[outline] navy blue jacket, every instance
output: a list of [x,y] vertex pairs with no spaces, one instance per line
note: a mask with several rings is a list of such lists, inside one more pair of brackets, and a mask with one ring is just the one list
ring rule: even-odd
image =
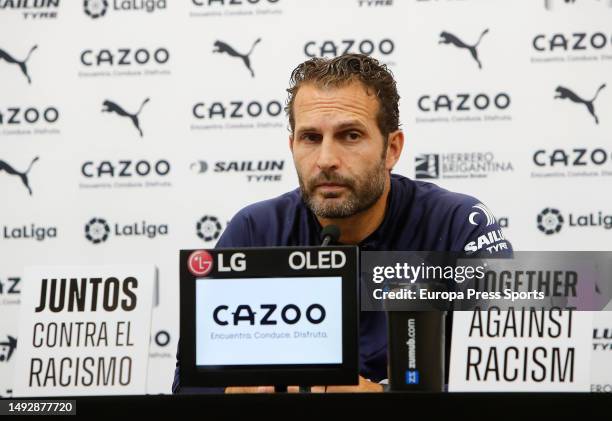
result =
[[[385,216],[380,226],[359,244],[360,250],[450,251],[489,256],[511,254],[511,245],[504,239],[501,229],[490,211],[475,198],[467,195],[451,192],[431,183],[413,180],[392,173],[390,192]],[[316,218],[301,199],[300,190],[296,189],[273,199],[263,201],[247,206],[234,216],[216,245],[218,247],[246,247],[319,245],[321,226]],[[387,378],[387,340],[386,317],[385,312],[371,312],[361,311],[360,316],[360,375],[375,382]],[[178,354],[173,389],[174,393],[187,391],[180,387]]]

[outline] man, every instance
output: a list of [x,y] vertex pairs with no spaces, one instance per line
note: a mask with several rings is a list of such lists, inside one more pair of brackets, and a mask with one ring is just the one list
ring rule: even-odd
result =
[[[479,249],[478,237],[500,228],[489,211],[475,198],[445,190],[433,184],[412,180],[390,172],[399,160],[404,144],[404,136],[399,127],[399,97],[394,78],[387,68],[371,57],[355,54],[347,54],[331,59],[315,58],[300,64],[292,73],[286,110],[290,125],[289,147],[292,153],[299,180],[299,188],[278,197],[247,206],[234,216],[216,247],[245,247],[319,245],[321,228],[332,223],[340,228],[339,243],[358,245],[361,250],[405,250],[448,251],[493,254],[493,249]],[[360,312],[360,385],[327,389],[327,391],[377,391],[383,388],[377,382],[387,378],[387,361],[386,321],[384,312]],[[270,391],[270,388],[228,388],[229,392]],[[178,361],[173,391],[180,389]],[[501,239],[497,248],[511,251],[510,245]]]

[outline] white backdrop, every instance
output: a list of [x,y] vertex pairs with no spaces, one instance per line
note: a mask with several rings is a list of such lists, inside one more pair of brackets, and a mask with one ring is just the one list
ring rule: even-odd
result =
[[[310,55],[333,55],[348,51],[369,53],[388,64],[399,82],[401,122],[408,141],[396,172],[415,178],[417,161],[420,175],[449,189],[475,195],[507,223],[505,233],[517,250],[609,250],[612,207],[610,193],[612,170],[612,86],[603,87],[594,101],[590,102],[601,85],[612,83],[612,2],[605,0],[403,0],[374,1],[358,0],[160,0],[0,1],[0,356],[0,395],[11,394],[9,336],[16,337],[19,295],[16,280],[30,264],[155,264],[159,275],[159,299],[154,311],[148,393],[170,392],[178,330],[178,249],[211,247],[233,213],[247,204],[277,195],[298,186],[287,142],[287,123],[282,111],[291,70]],[[469,50],[439,41],[454,36],[472,47],[487,28],[475,50],[481,69]],[[215,51],[227,45],[249,58],[251,73],[243,58]],[[130,117],[101,110],[108,109],[135,114],[148,97],[136,119],[143,137]],[[89,241],[84,227],[94,218],[104,219],[111,233],[104,238],[104,221],[92,221]],[[23,173],[37,156],[27,176],[32,195],[15,171]],[[540,227],[553,235],[538,229],[537,215],[550,207]],[[23,61],[35,46],[24,66],[31,83],[17,61]]]

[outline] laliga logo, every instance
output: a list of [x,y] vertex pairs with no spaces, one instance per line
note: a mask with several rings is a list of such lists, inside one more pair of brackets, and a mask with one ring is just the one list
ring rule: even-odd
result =
[[84,0],[84,8],[85,14],[89,16],[93,19],[99,18],[105,15],[108,7],[108,3],[107,0]]
[[[205,250],[199,250],[192,252],[188,259],[188,268],[191,273],[196,276],[207,276],[212,270],[214,266],[214,260],[211,254]],[[246,254],[239,252],[231,254],[229,261],[229,266],[226,266],[223,253],[217,253],[217,262],[218,272],[242,272],[246,270]]]
[[564,218],[558,209],[552,208],[545,208],[537,217],[537,226],[539,230],[547,235],[551,235],[560,232],[564,222]]

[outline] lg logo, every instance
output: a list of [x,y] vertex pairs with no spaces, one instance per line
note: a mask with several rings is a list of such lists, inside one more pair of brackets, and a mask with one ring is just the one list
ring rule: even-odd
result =
[[[214,269],[214,260],[212,255],[206,250],[196,250],[188,257],[188,268],[193,275],[198,276],[207,276]],[[232,253],[229,257],[229,262],[225,261],[224,253],[219,252],[217,255],[217,272],[245,272],[247,267],[246,256],[243,252]]]
[[[229,311],[229,306],[225,305],[217,306],[213,312],[213,319],[218,326],[226,326],[230,324],[229,318],[235,327],[242,322],[248,322],[249,325],[277,325],[279,321],[275,317],[275,313],[278,307],[276,304],[261,304],[258,308],[262,311],[253,311],[250,305],[238,305],[233,312]],[[325,320],[326,314],[325,308],[319,304],[312,304],[303,311],[296,304],[286,304],[280,311],[280,317],[283,323],[290,325],[294,325],[300,321],[303,312],[308,322],[315,325],[321,323]],[[263,313],[263,315],[256,319],[257,313]],[[228,311],[232,316],[231,318],[227,316]]]

